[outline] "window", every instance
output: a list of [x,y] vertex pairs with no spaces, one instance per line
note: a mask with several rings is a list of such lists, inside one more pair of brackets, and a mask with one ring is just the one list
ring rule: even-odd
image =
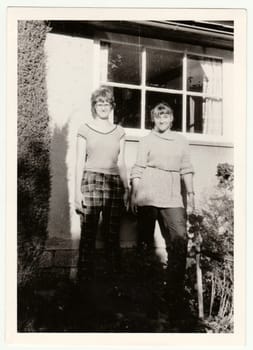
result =
[[139,45],[101,41],[100,46],[100,57],[101,63],[100,82],[113,88],[116,101],[116,107],[114,111],[114,122],[120,124],[126,128],[146,130],[152,128],[152,122],[150,118],[150,112],[156,103],[164,101],[170,104],[174,111],[173,129],[182,132],[216,135],[222,135],[222,60],[215,58],[198,55],[186,52],[181,52]]

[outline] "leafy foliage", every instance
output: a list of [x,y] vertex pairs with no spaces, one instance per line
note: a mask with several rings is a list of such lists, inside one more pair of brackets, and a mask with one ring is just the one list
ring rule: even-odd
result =
[[47,32],[51,29],[42,21],[19,21],[18,24],[18,259],[19,283],[24,282],[31,274],[34,269],[39,256],[39,252],[42,250],[47,233],[47,226],[50,186],[49,159],[50,135],[48,126],[49,118],[47,107],[47,98],[45,74],[45,63],[44,44]]
[[[189,245],[189,255],[192,257],[195,253],[201,252],[201,264],[203,275],[203,287],[205,316],[211,328],[215,332],[233,332],[233,274],[234,224],[233,177],[233,166],[226,163],[217,165],[217,173],[218,183],[212,195],[204,200],[201,210],[197,215],[192,215],[189,219],[190,226],[188,231],[190,236]],[[188,291],[197,288],[189,283],[194,276],[195,270],[194,262],[188,266]],[[197,302],[195,299],[194,305],[196,308]]]

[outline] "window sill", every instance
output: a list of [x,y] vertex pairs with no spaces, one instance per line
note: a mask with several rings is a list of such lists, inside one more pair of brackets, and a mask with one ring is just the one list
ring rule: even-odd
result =
[[[232,141],[226,137],[224,136],[205,135],[199,134],[180,133],[180,134],[186,137],[190,145],[198,145],[214,147],[218,147],[233,148],[234,146]],[[150,130],[142,130],[125,128],[126,134],[126,141],[131,142],[137,142],[143,137],[149,134]]]

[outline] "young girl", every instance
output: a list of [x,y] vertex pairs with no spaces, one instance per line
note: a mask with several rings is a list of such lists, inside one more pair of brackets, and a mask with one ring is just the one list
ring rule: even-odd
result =
[[103,225],[103,229],[105,237],[105,249],[108,261],[112,264],[112,268],[116,269],[119,263],[120,248],[119,235],[120,221],[124,206],[128,200],[128,185],[126,169],[124,157],[125,137],[125,133],[122,127],[113,124],[108,120],[114,106],[114,97],[110,88],[106,87],[101,87],[92,94],[91,99],[91,108],[93,119],[87,123],[82,124],[79,129],[77,135],[76,169],[75,204],[77,212],[81,214],[81,233],[79,251],[78,276],[82,279],[90,279],[94,271],[94,267],[96,235],[100,215],[102,212]]
[[188,143],[184,137],[177,133],[171,131],[173,119],[173,112],[170,106],[166,103],[158,103],[151,112],[151,117],[154,124],[154,129],[148,135],[140,140],[137,159],[131,173],[132,189],[132,196],[131,200],[132,210],[138,214],[138,246],[140,250],[153,247],[155,223],[157,219],[166,244],[167,256],[167,279],[170,297],[170,300],[175,299],[179,300],[182,295],[187,251],[186,220],[185,210],[182,199],[180,182],[182,177],[185,184],[188,197],[188,210],[194,210],[193,169],[190,160]]

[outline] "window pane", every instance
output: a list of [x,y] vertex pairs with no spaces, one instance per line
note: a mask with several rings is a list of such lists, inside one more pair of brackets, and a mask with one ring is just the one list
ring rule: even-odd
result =
[[116,105],[114,112],[114,122],[123,126],[123,127],[134,128],[140,128],[141,124],[140,109],[141,101],[141,95],[139,90],[130,89],[124,88],[120,88],[114,87],[114,94]]
[[203,97],[189,96],[187,98],[187,132],[196,133],[202,133],[203,131]]
[[209,98],[205,98],[193,96],[187,96],[187,132],[196,133],[200,133],[218,135],[222,135],[222,102],[223,101]]
[[[105,74],[105,78],[107,81],[114,82],[133,84],[139,85],[141,80],[141,54],[139,46],[129,45],[124,45],[116,43],[102,43],[101,48],[101,52],[102,64],[107,66],[107,71]],[[105,63],[105,53],[106,51],[107,59]]]
[[170,52],[161,50],[147,49],[147,63],[146,84],[149,86],[162,88],[175,89],[182,90],[182,63],[183,55],[179,53]]
[[215,96],[222,96],[222,64],[220,60],[205,58],[198,57],[188,56],[187,65],[187,90],[190,91],[199,92]]
[[155,106],[155,105],[161,102],[165,102],[169,104],[173,110],[174,112],[174,119],[173,123],[172,130],[178,131],[182,131],[182,95],[178,94],[172,94],[156,92],[147,92],[146,95],[146,111],[145,128],[150,129],[153,127],[153,122],[152,124],[150,113],[151,115],[151,111]]

